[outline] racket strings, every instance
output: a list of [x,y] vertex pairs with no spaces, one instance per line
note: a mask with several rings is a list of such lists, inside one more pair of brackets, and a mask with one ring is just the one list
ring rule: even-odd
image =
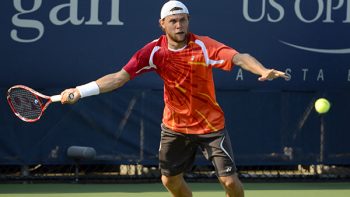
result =
[[28,90],[20,88],[15,88],[10,91],[9,94],[10,101],[16,113],[20,116],[26,119],[36,119],[41,116],[42,111],[41,104],[42,102],[32,93]]

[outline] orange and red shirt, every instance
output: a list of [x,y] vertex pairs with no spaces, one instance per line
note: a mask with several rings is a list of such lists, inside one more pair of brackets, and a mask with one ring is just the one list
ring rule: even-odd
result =
[[165,35],[154,41],[149,43],[133,55],[129,62],[122,68],[129,73],[131,79],[143,73],[151,71],[157,72],[164,82],[164,99],[165,105],[163,115],[163,123],[167,127],[174,131],[189,134],[202,134],[215,132],[224,128],[225,124],[224,113],[216,100],[214,83],[212,72],[213,67],[229,71],[233,68],[232,60],[233,56],[239,52],[227,46],[208,37],[200,36],[190,33],[188,36],[188,42],[185,48],[176,51],[168,49],[167,39]]

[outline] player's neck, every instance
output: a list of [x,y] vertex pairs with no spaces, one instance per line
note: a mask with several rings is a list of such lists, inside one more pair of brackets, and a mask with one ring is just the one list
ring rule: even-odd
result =
[[168,49],[172,50],[176,50],[175,51],[183,48],[186,47],[187,43],[187,39],[183,40],[185,41],[179,42],[178,42],[168,38],[167,40],[168,44]]
[[181,51],[182,50],[186,48],[187,46],[188,45],[184,45],[183,47],[175,49],[168,47],[168,50],[175,52]]
[[168,49],[173,50],[178,50],[184,48],[187,44],[187,42],[180,42],[182,43],[178,42],[174,42],[175,41],[171,42],[168,42]]

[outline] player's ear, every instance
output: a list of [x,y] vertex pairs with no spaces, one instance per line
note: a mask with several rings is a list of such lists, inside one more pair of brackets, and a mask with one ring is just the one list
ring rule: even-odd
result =
[[165,28],[164,26],[164,23],[165,19],[159,19],[159,25],[162,30],[163,32]]

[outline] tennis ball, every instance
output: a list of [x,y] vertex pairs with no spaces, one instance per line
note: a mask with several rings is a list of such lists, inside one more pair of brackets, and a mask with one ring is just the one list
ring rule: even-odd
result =
[[330,104],[328,100],[324,98],[321,98],[317,99],[314,105],[315,106],[315,110],[320,114],[323,114],[328,112],[330,108]]

